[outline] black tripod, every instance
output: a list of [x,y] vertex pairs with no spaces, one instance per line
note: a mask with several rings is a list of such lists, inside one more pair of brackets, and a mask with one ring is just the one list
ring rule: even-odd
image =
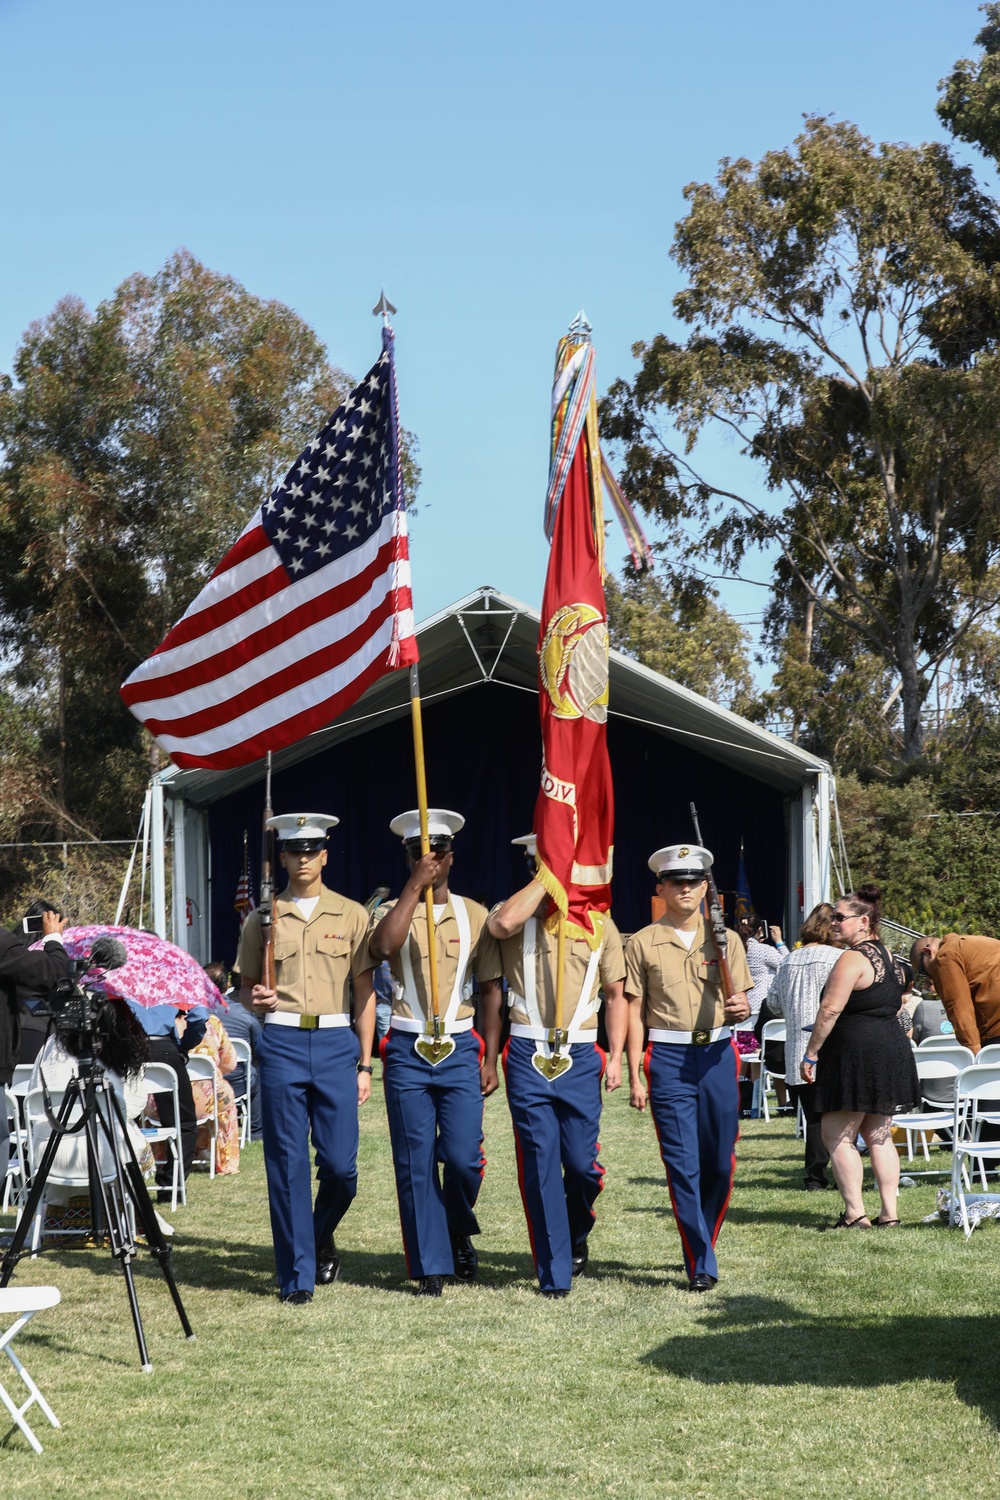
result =
[[[51,1131],[27,1201],[0,1267],[0,1287],[7,1287],[21,1256],[60,1144],[66,1136],[85,1131],[91,1208],[91,1231],[96,1245],[101,1245],[107,1232],[112,1256],[121,1262],[143,1373],[151,1370],[131,1265],[138,1249],[127,1209],[130,1202],[148,1246],[163,1273],[186,1337],[195,1338],[177,1288],[170,1264],[171,1248],[159,1225],[128,1132],[124,1110],[100,1062],[93,1058],[79,1060],[79,1074],[68,1081],[58,1115],[53,1115],[47,1089],[43,1100]],[[103,1162],[114,1162],[113,1174],[107,1182]]]

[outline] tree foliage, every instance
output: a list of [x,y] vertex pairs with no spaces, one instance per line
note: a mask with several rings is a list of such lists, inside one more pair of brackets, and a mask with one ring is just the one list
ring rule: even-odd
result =
[[621,582],[609,574],[605,586],[610,644],[647,666],[722,705],[744,713],[752,706],[753,684],[748,654],[749,636],[736,620],[709,597],[688,598],[671,589],[667,581],[652,573],[628,576]]
[[[694,530],[673,558],[673,578],[688,590],[701,587],[706,559],[735,572],[749,548],[771,548],[777,557],[764,637],[791,677],[806,645],[808,616],[820,621],[829,656],[815,685],[841,692],[863,658],[869,682],[887,683],[900,720],[895,751],[913,762],[923,750],[922,713],[935,676],[975,626],[994,617],[1000,593],[1000,366],[995,345],[1000,313],[1000,219],[995,205],[942,145],[875,145],[853,126],[811,117],[791,150],[770,152],[759,162],[723,160],[716,182],[687,187],[688,215],[679,223],[672,253],[688,278],[673,307],[691,332],[683,344],[662,335],[633,348],[641,366],[632,381],[618,380],[602,405],[602,431],[624,447],[626,488],[639,503],[674,529]],[[729,435],[756,470],[757,480],[736,488],[703,472],[697,441],[711,429]],[[886,712],[886,733],[896,735],[893,714]],[[811,667],[811,642],[800,665]]]
[[976,146],[996,162],[1000,164],[1000,4],[990,3],[980,7],[988,19],[974,40],[983,50],[978,60],[959,59],[950,73],[942,82],[936,112],[956,138]]
[[[0,383],[0,646],[11,666],[7,684],[19,704],[33,705],[35,782],[48,797],[48,817],[39,811],[35,824],[70,827],[81,820],[109,835],[127,830],[148,770],[138,726],[117,698],[119,685],[180,616],[268,490],[350,387],[346,375],[330,365],[317,335],[288,307],[252,295],[234,279],[208,270],[186,251],[179,251],[154,276],[132,275],[94,313],[71,297],[28,329],[16,354],[13,375]],[[411,457],[409,479],[413,488],[419,476]]]
[[854,886],[873,877],[882,888],[885,912],[897,921],[916,930],[935,933],[951,930],[997,934],[1000,930],[1000,799],[989,807],[948,811],[937,785],[919,776],[901,785],[866,783],[853,774],[838,778],[838,802]]

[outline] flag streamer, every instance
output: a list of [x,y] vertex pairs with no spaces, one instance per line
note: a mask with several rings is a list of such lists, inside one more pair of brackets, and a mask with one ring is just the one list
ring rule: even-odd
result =
[[551,543],[554,534],[556,518],[574,456],[585,428],[589,431],[591,453],[598,458],[593,472],[600,474],[603,485],[624,532],[633,565],[640,572],[653,567],[652,550],[632,506],[622,491],[600,447],[597,425],[595,358],[592,343],[580,332],[572,331],[561,339],[557,349],[552,404],[552,435],[549,478],[545,503],[544,526],[546,536]]

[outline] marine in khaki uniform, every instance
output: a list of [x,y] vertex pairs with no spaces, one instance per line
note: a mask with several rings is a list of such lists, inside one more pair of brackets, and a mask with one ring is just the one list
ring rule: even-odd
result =
[[[626,993],[631,1007],[638,1009],[650,1035],[644,1061],[649,1098],[692,1292],[710,1291],[719,1278],[714,1246],[724,1218],[732,1188],[739,1114],[738,1078],[739,1058],[728,1025],[749,1015],[747,992],[752,982],[742,945],[735,941],[728,945],[728,960],[735,991],[730,997],[723,994],[713,936],[700,911],[713,855],[700,846],[674,845],[658,850],[647,863],[658,879],[656,890],[667,906],[664,917],[633,935],[626,944]],[[642,1028],[630,1024],[628,1038],[630,1071],[637,1067]]]
[[[479,1262],[470,1237],[480,1231],[474,1210],[485,1165],[482,1149],[483,1099],[498,1088],[497,1063],[500,1030],[501,968],[498,946],[487,930],[487,911],[481,905],[450,893],[453,836],[465,825],[461,815],[441,809],[429,809],[430,854],[421,857],[418,812],[401,813],[389,826],[403,840],[410,874],[397,901],[381,907],[374,915],[368,941],[373,963],[389,959],[395,984],[390,1028],[381,1045],[386,1102],[408,1276],[418,1281],[418,1295],[440,1296],[445,1276],[471,1282]],[[432,1047],[428,933],[424,889],[433,887],[435,950],[443,1047]],[[482,1037],[473,1029],[472,975],[480,986]]]
[[[282,841],[280,861],[289,883],[274,903],[275,990],[261,986],[262,952],[259,912],[252,912],[243,927],[236,964],[242,980],[241,1000],[252,1004],[265,1023],[258,1051],[262,1090],[263,1143],[275,1259],[282,1301],[294,1304],[311,1302],[316,1281],[326,1284],[336,1280],[341,1262],[332,1236],[357,1190],[358,1108],[370,1096],[375,1013],[365,908],[323,885],[327,831],[340,820],[326,815],[289,813],[267,820]],[[319,1185],[313,1205],[309,1145],[311,1128]],[[355,1030],[349,1025],[353,984]]]
[[[595,1221],[594,1204],[603,1184],[603,1169],[598,1163],[601,1104],[600,1083],[607,1062],[606,1088],[619,1087],[627,1014],[624,999],[625,966],[620,935],[609,914],[604,917],[601,945],[593,950],[584,938],[566,938],[564,974],[564,1027],[568,1044],[559,1049],[569,1066],[551,1078],[538,1065],[551,1057],[556,1000],[557,938],[545,931],[543,918],[550,899],[541,883],[535,879],[490,913],[489,930],[499,941],[511,1012],[511,1035],[503,1055],[507,1097],[515,1136],[522,1198],[540,1290],[547,1297],[567,1296],[573,1276],[583,1271],[588,1261],[588,1237]],[[608,1005],[609,1063],[597,1043],[597,1016],[602,989]],[[523,847],[534,870],[536,845],[534,834],[512,841]]]

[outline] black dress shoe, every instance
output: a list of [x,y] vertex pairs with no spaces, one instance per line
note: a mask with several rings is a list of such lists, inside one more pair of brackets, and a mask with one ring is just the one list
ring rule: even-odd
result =
[[571,1273],[574,1277],[582,1273],[588,1262],[589,1257],[588,1240],[584,1238],[572,1247]]
[[564,1298],[569,1296],[569,1289],[565,1288],[552,1288],[548,1289],[541,1289],[541,1296],[548,1298]]
[[317,1263],[316,1282],[323,1285],[331,1284],[337,1280],[341,1266],[341,1259],[332,1236],[317,1252]]
[[294,1306],[301,1306],[309,1304],[313,1299],[313,1293],[303,1290],[298,1290],[281,1296],[281,1300],[282,1304]]
[[454,1274],[456,1281],[465,1282],[471,1282],[476,1278],[478,1266],[478,1255],[469,1237],[453,1237],[451,1242],[452,1246],[454,1263]]
[[693,1293],[702,1293],[710,1291],[715,1287],[718,1279],[706,1273],[697,1273],[690,1278],[689,1287],[689,1291]]
[[420,1279],[415,1295],[420,1296],[441,1297],[443,1288],[443,1275],[428,1275]]

